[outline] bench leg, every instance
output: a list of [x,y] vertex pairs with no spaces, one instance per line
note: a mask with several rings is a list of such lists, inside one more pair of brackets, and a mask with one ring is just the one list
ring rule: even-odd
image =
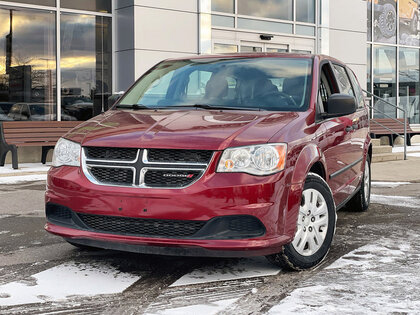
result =
[[8,150],[1,148],[0,149],[0,166],[4,166],[5,165],[5,161],[7,154],[9,150]]
[[407,134],[407,145],[410,146],[411,146],[411,137],[412,135],[411,134]]
[[53,149],[55,147],[49,146],[51,147],[42,147],[42,153],[41,160],[42,164],[46,164],[46,161],[49,150]]
[[13,169],[18,169],[18,155],[17,148],[14,144],[11,148],[12,156],[12,165]]

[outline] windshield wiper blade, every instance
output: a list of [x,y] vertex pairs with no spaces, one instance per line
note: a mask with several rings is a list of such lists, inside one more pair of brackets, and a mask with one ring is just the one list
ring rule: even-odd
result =
[[147,109],[151,109],[153,108],[140,104],[131,104],[133,105],[125,104],[119,104],[114,107],[116,108],[129,109],[138,110]]
[[257,111],[261,111],[264,109],[256,108],[241,107],[227,106],[219,105],[201,104],[188,104],[184,105],[179,105],[167,106],[170,107],[188,107],[206,109],[226,110],[240,110]]

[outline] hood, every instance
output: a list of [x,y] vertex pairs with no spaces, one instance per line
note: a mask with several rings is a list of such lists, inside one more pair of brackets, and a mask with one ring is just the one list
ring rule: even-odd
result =
[[85,146],[123,147],[146,148],[189,149],[220,150],[230,147],[266,143],[275,134],[290,122],[299,116],[292,112],[236,111],[204,110],[161,110],[157,111],[149,110],[111,110],[80,125],[66,135],[67,139],[81,143]]

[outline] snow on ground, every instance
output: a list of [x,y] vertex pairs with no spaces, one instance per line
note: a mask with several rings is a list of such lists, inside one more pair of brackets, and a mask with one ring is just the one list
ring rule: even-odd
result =
[[[416,143],[415,145],[414,142],[411,146],[407,146],[407,152],[420,152],[420,143]],[[392,148],[392,152],[395,153],[399,153],[404,152],[404,146],[395,146]]]
[[163,315],[199,315],[197,314],[206,315],[211,315],[216,314],[221,311],[222,311],[237,301],[239,299],[229,299],[225,300],[222,300],[207,304],[200,304],[181,307],[162,310],[154,313],[144,313],[148,315],[154,314]]
[[47,172],[51,166],[51,162],[44,165],[41,163],[19,163],[19,169],[15,170],[13,169],[11,164],[7,164],[3,167],[0,167],[0,175],[5,174],[12,174],[12,175],[21,173],[32,172]]
[[234,263],[226,262],[221,263],[196,269],[185,275],[169,286],[172,287],[196,284],[241,279],[274,275],[277,275],[280,271],[280,269],[271,264],[263,257],[255,257],[253,258],[248,258],[239,260]]
[[385,195],[371,194],[371,202],[385,205],[396,206],[412,208],[419,208],[420,206],[420,199],[414,197],[404,196],[391,196]]
[[301,288],[296,289],[288,296],[270,310],[267,314],[354,314],[391,313],[419,314],[420,306],[420,279],[418,271],[420,267],[420,244],[418,240],[419,234],[408,234],[403,237],[385,238],[359,248],[345,255],[314,277],[305,281]]
[[6,164],[4,167],[0,167],[0,185],[9,184],[15,184],[24,182],[35,181],[45,181],[47,178],[47,172],[51,166],[50,162],[45,165],[39,163],[19,163],[19,169],[14,170],[10,164]]
[[7,176],[1,177],[0,175],[0,185],[9,184],[15,184],[24,182],[37,181],[46,181],[47,179],[47,174],[29,174],[31,175],[13,176]]
[[372,181],[371,184],[372,187],[387,188],[394,188],[399,186],[411,184],[410,182],[388,182],[376,181]]
[[139,276],[121,272],[111,266],[98,263],[84,263],[69,262],[38,273],[29,278],[24,281],[19,281],[13,282],[0,286],[0,306],[20,305],[34,303],[40,303],[63,300],[77,296],[90,296],[102,294],[111,294],[120,293],[141,278]]

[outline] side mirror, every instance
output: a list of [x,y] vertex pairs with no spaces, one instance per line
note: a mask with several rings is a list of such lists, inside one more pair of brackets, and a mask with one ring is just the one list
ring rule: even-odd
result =
[[336,93],[338,94],[333,94],[329,97],[327,105],[327,112],[323,114],[323,118],[329,118],[343,116],[355,113],[357,108],[356,101],[355,97],[345,94],[340,94]]

